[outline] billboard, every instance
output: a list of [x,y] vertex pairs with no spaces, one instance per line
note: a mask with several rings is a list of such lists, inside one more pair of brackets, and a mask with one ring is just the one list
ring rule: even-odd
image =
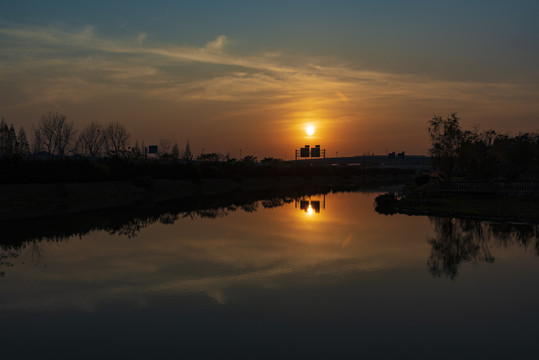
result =
[[151,154],[157,154],[158,152],[158,146],[156,145],[149,145],[148,148],[148,153]]

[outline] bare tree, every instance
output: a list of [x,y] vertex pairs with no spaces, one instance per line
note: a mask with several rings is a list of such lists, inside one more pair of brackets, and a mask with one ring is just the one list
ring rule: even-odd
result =
[[106,131],[106,145],[107,151],[115,155],[118,155],[127,150],[128,142],[130,136],[124,126],[117,122],[112,122],[107,126]]
[[102,125],[96,122],[92,122],[86,127],[82,130],[79,136],[79,145],[80,143],[82,153],[91,157],[96,157],[100,154],[104,144],[106,140],[106,132]]
[[41,135],[39,129],[34,129],[34,138],[32,144],[32,153],[35,154],[41,151],[42,151]]
[[42,115],[35,132],[36,143],[40,144],[39,148],[43,147],[48,153],[62,157],[67,153],[75,135],[76,131],[72,122],[67,121],[66,116],[58,113],[49,112]]
[[164,138],[162,138],[159,143],[159,155],[162,155],[169,154],[171,150],[172,144],[171,140]]

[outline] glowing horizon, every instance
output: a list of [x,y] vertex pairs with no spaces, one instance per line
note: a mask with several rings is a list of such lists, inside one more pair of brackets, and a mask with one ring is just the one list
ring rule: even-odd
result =
[[[488,16],[470,4],[470,15],[461,15],[460,33],[429,27],[429,34],[409,24],[430,24],[433,13],[440,13],[427,2],[417,9],[387,8],[380,5],[341,4],[341,10],[333,6],[309,7],[291,4],[284,10],[257,4],[242,5],[241,12],[251,16],[250,20],[237,15],[239,4],[224,5],[218,2],[193,4],[189,17],[180,4],[169,8],[158,3],[151,6],[134,3],[129,11],[114,6],[105,14],[99,11],[105,3],[98,1],[75,8],[37,2],[33,5],[0,4],[0,17],[0,43],[4,52],[0,64],[0,114],[17,127],[23,125],[29,134],[41,115],[51,110],[63,113],[80,129],[92,121],[122,123],[131,135],[131,143],[158,144],[163,137],[184,146],[188,140],[194,152],[240,153],[291,159],[294,153],[309,137],[332,154],[338,152],[342,156],[403,151],[409,154],[425,154],[428,146],[426,123],[434,114],[443,116],[455,112],[461,117],[463,128],[479,127],[514,133],[538,130],[539,104],[538,50],[533,39],[539,28],[531,15],[539,5],[529,4],[527,9],[506,5],[492,8]],[[510,12],[518,22],[512,23],[513,36],[497,25]],[[375,22],[369,17],[372,11],[397,18],[396,24]],[[458,5],[444,5],[444,14],[460,14]],[[328,22],[314,25],[308,18],[328,15]],[[315,132],[306,136],[305,119],[315,125]],[[479,34],[473,30],[478,22],[491,31]],[[513,50],[494,57],[507,44],[513,44]],[[237,20],[234,24],[222,22],[223,13]],[[282,29],[275,29],[273,18],[281,16]],[[382,31],[395,30],[400,29],[387,38]],[[261,6],[268,18],[259,17]],[[448,39],[441,44],[437,37]]]

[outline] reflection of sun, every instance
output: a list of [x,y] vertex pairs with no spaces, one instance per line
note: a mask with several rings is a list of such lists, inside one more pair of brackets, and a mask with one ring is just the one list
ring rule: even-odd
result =
[[314,213],[314,211],[311,205],[310,204],[306,211],[307,213],[307,215],[312,216]]
[[315,131],[315,127],[312,125],[307,125],[305,129],[308,136],[312,136],[313,135]]

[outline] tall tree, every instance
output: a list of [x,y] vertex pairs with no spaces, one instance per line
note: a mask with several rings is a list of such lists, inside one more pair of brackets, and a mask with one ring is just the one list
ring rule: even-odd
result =
[[18,136],[19,148],[19,152],[23,155],[29,155],[30,153],[30,148],[26,133],[23,127],[21,126],[19,130]]
[[7,141],[6,152],[10,154],[13,154],[18,152],[18,148],[19,146],[14,126],[11,124],[7,133]]
[[76,131],[73,123],[67,120],[65,115],[55,112],[49,112],[42,115],[35,132],[36,142],[40,144],[39,148],[43,147],[48,153],[62,157],[68,152],[73,141]]
[[137,158],[141,156],[142,154],[141,148],[137,137],[135,144],[131,150],[133,155]]
[[192,160],[193,156],[191,152],[190,145],[189,141],[187,141],[183,156],[183,159],[190,160]]
[[165,155],[170,153],[172,145],[172,143],[170,139],[162,138],[159,143],[159,155]]
[[115,155],[119,155],[127,150],[128,142],[130,136],[129,134],[123,125],[117,122],[112,122],[107,126],[106,131],[106,143],[107,151]]
[[0,153],[12,154],[18,152],[18,142],[17,138],[13,124],[8,127],[7,123],[6,123],[4,118],[2,117],[0,121]]
[[173,147],[172,150],[172,154],[175,159],[178,159],[180,157],[180,153],[179,146],[177,142],[175,142]]
[[106,134],[105,130],[102,125],[96,122],[92,122],[82,130],[79,136],[79,143],[81,147],[80,151],[81,150],[84,154],[94,158],[99,156],[104,145],[106,140]]
[[434,116],[428,123],[428,128],[427,128],[431,144],[429,151],[434,161],[434,165],[444,172],[446,176],[451,176],[453,173],[458,153],[459,146],[462,133],[460,128],[459,119],[455,113],[454,113],[444,119],[442,116]]
[[9,130],[5,121],[4,117],[2,116],[0,120],[0,153],[6,153],[7,141]]

